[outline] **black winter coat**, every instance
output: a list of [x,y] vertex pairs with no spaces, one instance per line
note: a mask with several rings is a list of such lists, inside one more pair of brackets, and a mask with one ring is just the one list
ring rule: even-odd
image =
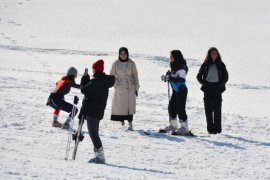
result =
[[[218,82],[221,94],[222,93],[226,90],[225,84],[227,83],[228,79],[228,72],[225,65],[222,61],[218,61],[217,63],[216,61],[216,65],[218,73],[219,82]],[[207,82],[206,80],[208,73],[210,65],[211,64],[203,63],[201,66],[199,71],[197,75],[197,79],[202,85],[201,90],[204,91],[207,89]]]
[[83,76],[81,80],[81,87],[82,85],[81,91],[83,95],[84,93],[84,97],[81,110],[80,112],[80,116],[83,115],[90,116],[99,119],[103,119],[105,108],[106,108],[109,91],[109,88],[113,86],[115,82],[115,78],[116,77],[107,75],[104,73],[95,73],[93,79],[92,77],[91,81],[89,76]]
[[62,79],[56,82],[56,86],[53,92],[54,93],[55,93],[61,97],[63,97],[70,92],[71,88],[71,87],[79,89],[80,87],[80,85],[76,84],[76,83],[73,77],[71,76],[64,76]]

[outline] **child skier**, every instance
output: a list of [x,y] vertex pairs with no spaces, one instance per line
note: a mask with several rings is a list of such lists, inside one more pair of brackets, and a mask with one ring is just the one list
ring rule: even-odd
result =
[[84,96],[82,107],[80,113],[80,117],[84,116],[87,120],[87,124],[90,137],[94,146],[95,157],[88,162],[90,163],[94,163],[105,164],[105,157],[103,148],[101,140],[99,136],[99,122],[103,119],[104,113],[106,106],[109,92],[109,88],[113,87],[115,81],[115,77],[107,75],[103,72],[104,70],[104,60],[98,60],[92,65],[93,73],[93,77],[91,80],[88,74],[84,75],[81,80],[81,91]]
[[[81,86],[75,83],[75,79],[77,78],[77,69],[73,67],[70,67],[67,72],[67,75],[63,77],[58,81],[56,82],[56,86],[54,90],[50,95],[49,97],[46,105],[51,107],[55,109],[53,113],[53,121],[52,126],[64,129],[69,129],[70,127],[70,123],[72,119],[71,114],[73,107],[73,105],[69,103],[64,100],[64,96],[70,92],[71,87],[79,89],[80,87]],[[66,111],[66,112],[70,113],[67,119],[64,124],[62,124],[58,121],[58,117],[60,112],[60,110]],[[77,108],[75,108],[75,116],[77,113]],[[78,99],[74,101],[78,101]]]
[[[186,77],[188,70],[188,68],[186,64],[186,60],[184,59],[182,54],[180,50],[172,50],[170,56],[170,63],[171,71],[161,78],[167,82],[168,80],[173,90],[173,93],[171,99],[170,99],[168,108],[170,119],[170,124],[163,129],[160,130],[160,132],[173,132],[173,134],[178,135],[184,135],[188,133],[188,124],[186,110],[185,111],[188,90],[185,81],[186,83]],[[177,116],[178,116],[181,127],[179,129],[178,127]]]

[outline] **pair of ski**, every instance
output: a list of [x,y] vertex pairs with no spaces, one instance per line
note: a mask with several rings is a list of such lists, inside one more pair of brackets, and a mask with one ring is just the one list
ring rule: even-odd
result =
[[[154,130],[147,130],[143,132],[145,133],[143,134],[150,136],[152,135],[157,136],[164,134],[168,134],[169,133],[163,130],[156,131]],[[196,137],[198,136],[194,135],[192,131],[190,129],[187,133],[183,134],[177,134],[176,132],[172,132],[171,135],[176,136],[183,136],[192,137]]]
[[84,115],[82,115],[79,121],[78,129],[76,130],[73,129],[74,123],[74,118],[76,114],[75,115],[76,107],[76,106],[78,102],[76,95],[74,98],[74,102],[71,114],[72,121],[71,123],[71,127],[69,131],[68,132],[68,138],[66,148],[65,160],[68,160],[69,156],[70,149],[71,147],[70,145],[72,140],[76,141],[75,142],[74,151],[73,149],[72,159],[75,160],[79,143],[81,141],[83,141],[84,137],[83,133],[82,132],[82,128],[84,121]]

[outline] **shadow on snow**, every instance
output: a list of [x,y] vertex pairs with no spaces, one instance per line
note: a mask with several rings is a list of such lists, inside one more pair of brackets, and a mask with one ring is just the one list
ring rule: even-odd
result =
[[231,139],[235,139],[239,141],[241,141],[247,143],[255,144],[261,146],[270,146],[270,142],[263,142],[252,140],[251,140],[241,137],[229,135],[223,135],[226,137]]
[[120,169],[124,169],[137,171],[146,172],[155,173],[169,175],[169,174],[173,174],[175,173],[169,172],[158,170],[153,169],[141,168],[130,167],[123,165],[107,164],[107,163],[104,165],[111,167],[119,168]]

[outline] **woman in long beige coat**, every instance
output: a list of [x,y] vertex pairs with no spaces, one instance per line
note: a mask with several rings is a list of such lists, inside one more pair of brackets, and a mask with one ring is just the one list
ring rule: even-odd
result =
[[116,121],[121,121],[123,126],[124,125],[124,121],[128,119],[129,125],[128,131],[129,130],[133,131],[133,126],[132,122],[133,120],[133,116],[136,112],[136,98],[138,95],[139,85],[138,74],[135,62],[130,59],[128,49],[124,47],[123,47],[119,49],[119,58],[113,64],[111,69],[110,74],[115,76],[115,78],[116,78],[114,87],[115,89],[113,98],[112,103],[112,111],[111,120]]

